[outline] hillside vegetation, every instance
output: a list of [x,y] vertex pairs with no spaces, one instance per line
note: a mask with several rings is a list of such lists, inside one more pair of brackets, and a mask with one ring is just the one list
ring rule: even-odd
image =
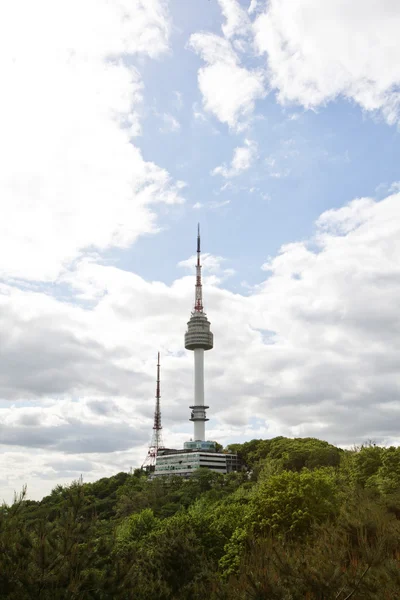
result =
[[120,600],[390,600],[400,599],[400,449],[366,445],[352,451],[344,451],[314,438],[290,439],[280,437],[270,440],[254,440],[227,448],[239,453],[247,466],[247,471],[223,475],[200,468],[188,481],[175,476],[151,480],[141,471],[123,473],[88,484],[78,481],[67,487],[58,486],[40,502],[26,500],[24,490],[11,506],[3,505],[0,511],[0,599],[5,600]]

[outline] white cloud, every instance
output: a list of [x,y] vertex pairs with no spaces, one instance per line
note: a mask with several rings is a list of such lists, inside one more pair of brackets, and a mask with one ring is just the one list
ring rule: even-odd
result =
[[179,110],[182,109],[183,105],[183,96],[181,92],[176,90],[173,92],[174,98],[174,102],[175,108]]
[[[143,159],[139,151],[130,143],[132,136],[138,134],[143,86],[139,72],[132,64],[132,57],[137,54],[154,58],[167,50],[170,25],[163,4],[158,0],[123,2],[90,1],[83,4],[77,0],[56,3],[46,0],[35,3],[19,0],[0,7],[0,68],[2,83],[0,122],[0,159],[2,166],[0,177],[0,193],[2,212],[0,227],[0,273],[5,276],[45,280],[55,279],[64,266],[88,247],[129,246],[142,232],[151,232],[156,228],[153,206],[155,202],[179,203],[179,192],[166,171]],[[131,56],[129,61],[121,60],[125,55]]]
[[212,171],[212,175],[220,175],[226,178],[234,177],[239,175],[250,168],[257,156],[257,144],[253,141],[246,139],[244,146],[235,148],[231,163],[229,167],[225,164],[217,167]]
[[163,133],[169,133],[176,132],[180,130],[180,124],[174,116],[170,114],[166,113],[164,113],[161,117],[163,121],[163,126],[159,130]]
[[223,15],[226,21],[222,26],[222,30],[225,37],[229,39],[237,35],[242,36],[247,35],[250,27],[250,22],[246,11],[242,8],[237,0],[218,0]]
[[400,43],[398,33],[400,26],[400,6],[397,0],[387,0],[383,2],[356,0],[350,3],[345,0],[304,0],[294,3],[290,0],[271,0],[265,12],[257,18],[254,27],[256,45],[260,53],[266,53],[271,83],[278,91],[278,97],[281,102],[297,102],[308,108],[316,107],[341,95],[356,102],[367,111],[380,110],[390,124],[399,119],[400,96],[398,89],[400,81],[400,65],[399,61]]
[[[8,279],[0,287],[0,441],[2,490],[7,499],[27,481],[29,495],[39,497],[55,485],[78,477],[82,471],[89,480],[141,465],[151,433],[154,404],[155,352],[162,352],[162,410],[165,442],[178,446],[192,433],[188,407],[192,388],[192,356],[183,350],[183,336],[194,297],[194,257],[180,264],[190,271],[169,285],[100,263],[98,252],[111,246],[129,246],[141,233],[155,230],[154,202],[179,203],[182,182],[173,182],[165,170],[144,160],[131,138],[140,133],[143,87],[140,72],[132,65],[136,55],[153,59],[167,50],[170,25],[162,1],[138,1],[50,3],[39,0],[36,4],[18,1],[0,8],[0,57],[2,84],[0,201],[3,209],[0,227],[0,271]],[[235,273],[221,256],[204,254],[204,300],[215,337],[215,348],[206,356],[206,396],[210,406],[209,437],[225,442],[277,435],[316,435],[340,444],[352,444],[370,438],[391,443],[400,442],[396,425],[399,419],[400,293],[400,194],[376,202],[368,198],[357,199],[342,208],[324,212],[316,222],[316,235],[310,240],[287,244],[263,265],[265,281],[247,289],[245,295],[224,289],[223,282]],[[191,43],[207,64],[198,73],[205,109],[235,130],[247,126],[256,99],[265,96],[263,75],[243,67],[229,40],[210,34],[195,34]],[[305,54],[299,54],[299,73],[282,84],[282,99],[294,98],[311,107],[328,99],[319,78],[313,105],[305,101]],[[255,157],[251,143],[238,148],[222,174],[243,172]],[[245,30],[236,14],[237,2],[222,2],[226,11],[225,35],[234,41]],[[196,203],[193,208],[218,209],[230,201]],[[345,67],[355,64],[357,51],[349,63],[341,46],[337,52]],[[311,34],[298,44],[312,43],[315,25],[303,19]],[[272,1],[269,8],[277,14],[289,4]],[[275,32],[284,33],[293,21],[279,22]],[[377,30],[377,61],[381,53],[381,30]],[[349,15],[359,7],[358,1],[345,9]],[[373,5],[366,5],[365,19],[370,19]],[[364,43],[366,24],[362,22],[360,45]],[[381,81],[372,68],[373,83],[379,87]],[[323,46],[321,60],[331,57]],[[41,286],[27,279],[52,282]],[[388,55],[394,38],[388,35]],[[381,73],[395,73],[390,65]],[[257,186],[250,193],[262,194]]]
[[271,156],[266,158],[265,162],[267,167],[268,174],[270,177],[279,179],[287,176],[290,174],[290,170],[287,166],[282,168],[277,165],[277,159]]
[[228,40],[210,33],[196,33],[191,36],[190,45],[202,58],[207,64],[199,70],[198,75],[199,87],[203,97],[204,109],[213,114],[222,122],[228,124],[233,130],[241,130],[245,128],[252,113],[257,99],[265,97],[266,93],[263,74],[260,70],[250,70],[240,65],[239,58]]
[[[324,212],[317,221],[316,234],[311,240],[287,244],[263,266],[268,278],[242,295],[226,290],[220,283],[233,273],[221,257],[204,254],[204,300],[215,337],[215,348],[207,356],[206,394],[210,409],[209,437],[225,440],[277,435],[317,435],[339,444],[358,443],[371,438],[388,443],[400,442],[397,425],[400,414],[400,316],[400,194],[393,195],[379,202],[360,198],[341,208]],[[149,282],[134,274],[85,260],[78,262],[70,282],[73,294],[87,293],[94,300],[92,306],[84,309],[31,290],[21,291],[5,285],[1,289],[0,392],[3,427],[0,431],[0,445],[8,454],[0,472],[9,499],[12,489],[27,481],[30,492],[40,496],[72,473],[77,464],[68,467],[67,460],[84,458],[94,465],[89,477],[94,478],[139,465],[145,454],[146,441],[151,435],[156,348],[162,352],[162,409],[165,441],[179,445],[191,433],[188,408],[192,386],[192,355],[183,351],[183,336],[194,297],[194,256],[180,264],[190,273],[168,285],[158,282]],[[99,456],[100,437],[104,435],[104,452]],[[49,466],[66,461],[65,469]],[[254,428],[249,423],[254,419],[263,424]],[[12,400],[14,408],[4,402]]]
[[193,105],[192,109],[193,111],[193,115],[196,121],[204,122],[208,120],[207,119],[203,112],[200,110],[198,104],[195,102]]
[[338,209],[327,210],[321,215],[317,221],[319,227],[320,235],[325,235],[326,230],[329,235],[333,233],[343,234],[347,234],[361,225],[366,223],[374,214],[376,210],[376,203],[370,198],[361,198],[353,201],[348,205]]
[[221,201],[212,201],[205,203],[207,204],[197,202],[193,205],[193,209],[198,210],[204,208],[211,210],[218,210],[218,209],[229,205],[231,201],[228,199]]
[[[210,284],[209,276],[217,277],[217,279],[213,279],[213,283],[220,282],[225,278],[234,274],[236,272],[231,268],[226,268],[222,265],[227,261],[224,257],[213,255],[205,252],[202,256],[202,270],[206,277],[206,281]],[[178,266],[186,269],[193,273],[195,272],[195,268],[197,257],[194,255],[189,258],[178,263]]]
[[227,199],[226,200],[216,201],[212,201],[208,203],[208,207],[213,210],[216,210],[225,206],[228,206],[231,202],[231,200]]
[[257,9],[258,1],[256,0],[251,0],[248,10],[249,15],[250,14],[253,14],[256,10]]

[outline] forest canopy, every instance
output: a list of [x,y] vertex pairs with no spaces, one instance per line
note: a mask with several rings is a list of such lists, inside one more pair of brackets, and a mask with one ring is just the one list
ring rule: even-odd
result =
[[76,481],[68,486],[59,486],[39,502],[28,500],[24,489],[10,506],[5,504],[0,508],[0,598],[7,600],[59,600],[63,599],[122,600],[252,600],[265,599],[278,600],[379,600],[400,598],[400,448],[383,448],[371,443],[347,451],[315,438],[290,439],[278,437],[270,440],[256,440],[228,446],[225,451],[238,452],[245,466],[242,471],[223,475],[199,468],[189,480],[174,476],[151,479],[140,469],[90,483]]

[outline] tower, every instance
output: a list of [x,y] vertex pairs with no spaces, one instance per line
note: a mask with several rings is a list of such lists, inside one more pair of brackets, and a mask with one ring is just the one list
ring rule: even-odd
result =
[[210,324],[203,309],[201,269],[200,228],[198,224],[196,277],[194,310],[192,311],[190,319],[187,324],[188,327],[185,336],[185,348],[194,352],[194,405],[190,407],[191,411],[191,416],[190,420],[194,422],[194,441],[205,441],[205,422],[208,420],[206,416],[206,411],[209,407],[204,405],[204,351],[209,350],[213,348],[213,335],[210,329]]
[[155,465],[158,452],[159,449],[164,448],[162,437],[161,413],[160,408],[160,354],[158,351],[157,372],[156,397],[156,402],[154,416],[153,432],[147,456],[142,466],[152,470]]

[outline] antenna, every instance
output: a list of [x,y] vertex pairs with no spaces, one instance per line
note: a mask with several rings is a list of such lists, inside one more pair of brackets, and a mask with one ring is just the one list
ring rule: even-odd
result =
[[142,467],[153,471],[155,464],[159,449],[164,448],[162,437],[162,432],[160,402],[161,395],[160,394],[160,352],[158,352],[157,369],[156,398],[156,402],[154,416],[153,432],[147,455]]
[[197,253],[196,276],[195,297],[195,301],[194,312],[203,312],[202,288],[201,271],[201,254],[200,243],[201,245],[200,238],[200,224],[198,224],[197,247]]

